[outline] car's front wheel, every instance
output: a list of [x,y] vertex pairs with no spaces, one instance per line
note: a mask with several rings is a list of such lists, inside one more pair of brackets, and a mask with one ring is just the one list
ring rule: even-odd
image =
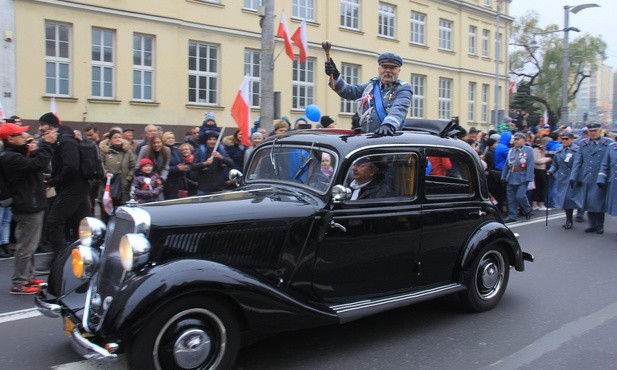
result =
[[501,246],[490,245],[482,249],[465,275],[465,284],[468,290],[461,292],[460,297],[463,304],[467,309],[478,312],[492,309],[498,304],[505,292],[509,277],[510,268],[508,255]]
[[160,370],[193,369],[226,369],[231,368],[235,360],[240,345],[239,328],[231,307],[223,302],[202,297],[191,296],[183,298],[165,305],[148,320],[143,325],[143,330],[131,340],[128,350],[128,362],[131,369],[155,369]]

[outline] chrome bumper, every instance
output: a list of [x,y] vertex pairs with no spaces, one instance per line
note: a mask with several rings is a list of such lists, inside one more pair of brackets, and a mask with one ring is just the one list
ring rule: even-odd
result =
[[115,362],[119,357],[115,354],[111,353],[102,347],[95,344],[89,341],[81,335],[80,331],[75,327],[70,334],[71,342],[70,340],[71,345],[76,352],[83,357],[90,360],[105,362]]
[[40,312],[47,317],[56,318],[61,316],[61,305],[57,304],[55,299],[48,298],[44,290],[41,290],[35,297],[35,306],[38,310]]

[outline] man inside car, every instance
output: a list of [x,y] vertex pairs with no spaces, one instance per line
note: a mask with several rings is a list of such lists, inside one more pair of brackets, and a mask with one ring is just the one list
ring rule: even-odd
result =
[[352,190],[351,200],[366,199],[381,198],[391,196],[391,192],[389,187],[384,180],[384,174],[377,163],[367,158],[361,158],[353,164],[352,171],[353,179],[349,186]]

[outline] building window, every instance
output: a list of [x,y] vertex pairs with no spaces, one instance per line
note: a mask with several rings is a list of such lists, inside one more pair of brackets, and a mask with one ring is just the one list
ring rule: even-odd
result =
[[426,15],[421,13],[412,11],[411,13],[411,17],[410,21],[411,25],[411,43],[425,45],[426,41],[425,37]]
[[70,78],[71,62],[70,58],[71,38],[71,26],[64,24],[49,22],[45,22],[45,45],[46,49],[45,60],[45,93],[51,95],[70,96]]
[[359,30],[359,0],[341,0],[340,5],[340,26],[346,28],[355,30]]
[[188,98],[189,102],[205,104],[217,104],[218,78],[219,80],[218,69],[218,46],[204,43],[190,42],[188,60],[189,68],[189,83]]
[[92,74],[91,78],[92,88],[92,97],[105,98],[112,98],[114,87],[114,74],[115,70],[114,59],[114,42],[115,32],[112,30],[92,28]]
[[496,41],[495,54],[495,58],[496,60],[500,60],[500,56],[502,47],[502,35],[501,33],[497,33],[495,43]]
[[450,119],[452,115],[451,113],[452,101],[452,79],[444,78],[439,78],[438,104],[438,119]]
[[315,58],[307,58],[303,63],[299,63],[297,57],[296,58],[293,63],[292,81],[292,109],[303,109],[308,105],[314,103],[314,72]]
[[411,105],[411,117],[416,118],[425,118],[425,87],[426,75],[411,74],[411,86],[413,94]]
[[453,46],[452,42],[453,22],[443,19],[439,19],[439,48],[444,50],[453,51]]
[[[346,82],[351,84],[355,84],[360,82],[360,66],[353,64],[342,63],[341,68],[341,76]],[[358,106],[359,102],[351,100],[341,98],[340,109],[341,113],[354,113],[358,110]]]
[[299,19],[304,19],[308,21],[315,21],[315,13],[314,0],[292,0],[292,17]]
[[469,40],[468,53],[474,55],[476,55],[477,50],[476,46],[477,42],[477,27],[475,26],[470,26],[469,29]]
[[257,11],[258,9],[262,4],[262,0],[244,0],[244,6],[243,4],[244,9],[252,10]]
[[260,98],[261,60],[261,56],[260,51],[256,50],[245,49],[244,54],[244,73],[249,76],[249,95],[250,101],[249,103],[252,108],[258,108],[260,105]]
[[481,100],[481,122],[484,123],[488,122],[488,112],[489,90],[489,86],[488,84],[484,84],[482,85]]
[[144,100],[153,101],[153,76],[154,70],[153,66],[154,48],[154,36],[134,34],[133,39],[133,99],[138,100]]
[[489,54],[489,47],[490,31],[485,29],[482,32],[482,57],[488,58]]
[[378,34],[380,36],[391,38],[395,38],[395,6],[384,3],[379,3],[378,21],[379,25]]
[[476,83],[474,82],[469,82],[468,93],[468,121],[470,122],[474,122],[475,120],[476,94]]

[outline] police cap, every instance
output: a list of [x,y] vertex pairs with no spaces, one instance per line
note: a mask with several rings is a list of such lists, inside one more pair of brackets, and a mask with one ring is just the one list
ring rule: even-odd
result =
[[378,64],[381,65],[395,65],[399,67],[402,66],[403,62],[402,58],[398,54],[391,52],[385,52],[381,54],[380,54],[378,58]]
[[601,124],[597,122],[595,122],[587,124],[587,128],[590,129],[597,129],[601,128]]

